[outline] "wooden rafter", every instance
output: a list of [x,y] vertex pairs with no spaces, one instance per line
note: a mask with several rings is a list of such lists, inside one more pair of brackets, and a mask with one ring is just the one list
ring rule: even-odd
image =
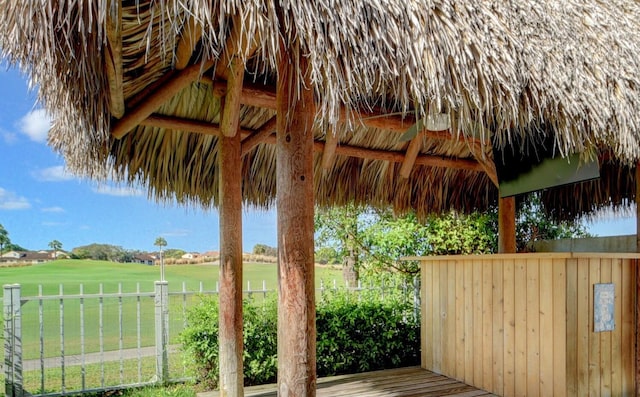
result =
[[[360,113],[360,119],[355,118],[354,122],[360,122],[367,127],[383,129],[399,133],[404,133],[409,127],[415,123],[415,117],[410,114],[403,116],[396,114],[387,114],[381,111],[368,111]],[[275,109],[275,87],[245,82],[241,95],[241,103],[245,105],[271,109]],[[227,82],[219,80],[214,81],[207,76],[203,76],[202,81],[213,85],[212,91],[214,95],[221,97],[225,95],[227,88]],[[425,129],[421,132],[424,137],[445,140],[453,140],[458,139],[446,131],[430,131]],[[481,144],[481,142],[475,138],[471,137],[459,138],[466,142]],[[347,119],[346,110],[341,112],[341,119],[346,122]]]
[[[335,154],[351,157],[373,160],[386,161],[400,163],[404,161],[405,156],[404,152],[373,149],[359,147],[347,145],[341,145],[336,147]],[[451,158],[429,155],[418,155],[414,164],[417,165],[465,170],[479,172],[483,172],[483,168],[477,161],[468,159]],[[322,153],[325,148],[325,143],[321,141],[314,141],[314,151]],[[267,144],[275,144],[276,140],[274,135],[270,135],[263,142]]]
[[269,136],[273,134],[276,130],[277,118],[278,117],[274,116],[255,132],[250,135],[242,141],[242,145],[241,156],[244,156],[260,143],[264,143]]
[[174,78],[170,80],[164,85],[149,94],[147,98],[136,107],[127,113],[117,122],[112,127],[112,134],[115,138],[120,139],[149,116],[164,103],[190,84],[198,79],[202,72],[213,66],[213,61],[209,61],[202,64],[192,65],[177,73]]
[[184,26],[176,49],[176,54],[175,69],[180,70],[184,69],[188,64],[191,58],[196,45],[202,37],[202,28],[192,15]]
[[472,153],[476,159],[482,167],[489,178],[497,188],[499,185],[496,167],[494,161],[486,155],[483,150],[481,144],[475,143],[470,146]]
[[339,141],[338,135],[336,131],[332,129],[326,133],[325,144],[322,154],[322,160],[321,162],[322,168],[326,170],[329,169],[333,162],[333,160]]
[[411,140],[407,149],[402,165],[400,169],[400,176],[406,179],[408,178],[413,168],[418,155],[421,148],[422,148],[423,138],[421,134],[418,134],[415,138]]
[[123,90],[123,73],[122,50],[122,6],[120,1],[112,0],[107,3],[106,29],[107,43],[107,50],[105,58],[105,66],[109,88],[110,110],[113,117],[120,118],[125,114],[125,106]]
[[[218,124],[175,117],[153,114],[139,124],[141,125],[217,136],[221,136],[221,130]],[[373,149],[345,145],[336,146],[334,154],[352,157],[400,163],[405,161],[406,156],[404,152]],[[476,160],[427,155],[418,155],[414,161],[415,165],[431,166],[481,172],[485,171],[483,166]],[[273,133],[276,127],[275,116],[257,130],[240,129],[242,140],[242,156],[246,155],[253,148],[260,143],[275,144],[277,139]],[[321,141],[314,141],[314,151],[324,153],[326,143]]]
[[[140,125],[162,128],[178,131],[191,132],[206,135],[221,136],[221,130],[220,125],[213,123],[181,118],[173,116],[168,116],[153,114],[140,122]],[[248,137],[254,134],[252,130],[240,129],[241,137],[244,138]]]

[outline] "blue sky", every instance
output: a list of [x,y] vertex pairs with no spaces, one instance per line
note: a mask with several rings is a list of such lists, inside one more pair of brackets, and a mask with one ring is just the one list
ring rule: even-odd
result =
[[[173,205],[157,204],[147,198],[146,191],[108,184],[99,185],[91,181],[78,179],[65,172],[63,159],[47,146],[46,139],[49,123],[46,114],[37,104],[35,92],[29,92],[26,79],[17,71],[0,65],[0,222],[8,232],[12,242],[32,250],[47,249],[50,241],[58,239],[66,250],[93,243],[113,244],[124,248],[151,251],[157,249],[152,245],[156,237],[162,236],[168,241],[168,247],[200,252],[219,249],[219,218],[216,210],[206,211],[192,207],[186,208]],[[251,251],[256,243],[276,246],[276,211],[247,211],[243,220],[243,251]]]
[[[168,247],[200,252],[219,249],[219,220],[217,212],[156,203],[148,199],[145,191],[110,184],[98,185],[91,181],[78,179],[65,172],[63,159],[45,145],[49,122],[45,113],[37,104],[34,92],[29,92],[26,79],[18,71],[0,66],[0,222],[9,233],[11,241],[28,249],[46,249],[50,241],[58,239],[66,250],[93,243],[101,243],[117,245],[127,249],[154,250],[153,242],[158,235],[166,238]],[[276,211],[246,210],[243,222],[244,251],[251,251],[256,243],[276,246]],[[635,234],[635,213],[628,216],[587,224],[590,232],[600,236]]]

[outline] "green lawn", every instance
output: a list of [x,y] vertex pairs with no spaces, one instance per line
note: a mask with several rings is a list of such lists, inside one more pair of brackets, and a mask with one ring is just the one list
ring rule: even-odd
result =
[[[64,294],[78,294],[80,284],[84,284],[84,293],[97,293],[102,283],[104,292],[117,292],[120,283],[123,291],[135,291],[136,283],[140,283],[140,291],[153,291],[153,282],[160,279],[160,267],[137,264],[123,264],[104,261],[82,260],[60,260],[52,262],[24,267],[0,268],[0,284],[20,283],[22,296],[34,296],[38,294],[38,285],[42,285],[43,294],[58,294],[59,284],[63,284]],[[180,291],[184,282],[188,291],[197,291],[201,282],[205,290],[214,290],[220,271],[218,265],[174,265],[165,267],[165,277],[169,282],[170,291]],[[243,267],[244,290],[247,288],[247,282],[251,283],[252,290],[262,288],[262,280],[266,281],[267,289],[277,288],[277,268],[275,264],[267,264],[245,263]],[[316,284],[320,280],[341,279],[340,271],[324,267],[316,267]]]

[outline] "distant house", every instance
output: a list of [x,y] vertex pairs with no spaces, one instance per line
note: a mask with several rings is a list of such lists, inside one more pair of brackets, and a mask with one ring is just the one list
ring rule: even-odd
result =
[[44,263],[51,261],[55,259],[53,252],[43,251],[38,252],[32,251],[9,251],[0,256],[0,265],[30,264]]
[[200,256],[211,259],[215,259],[219,258],[219,251],[209,251],[202,253],[202,255]]
[[153,265],[156,258],[152,255],[148,254],[137,254],[132,257],[131,262],[132,263],[137,263],[149,265]]
[[201,256],[199,253],[195,252],[189,252],[191,253],[186,253],[181,256],[182,259],[196,259],[200,257]]

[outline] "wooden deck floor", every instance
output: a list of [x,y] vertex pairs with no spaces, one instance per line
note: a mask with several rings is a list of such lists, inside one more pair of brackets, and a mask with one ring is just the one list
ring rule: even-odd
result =
[[[490,393],[473,387],[456,380],[416,367],[405,368],[372,372],[360,374],[338,376],[319,379],[317,385],[317,397],[332,397],[336,396],[347,397],[412,397],[435,396],[469,397],[474,396],[495,396]],[[276,397],[276,385],[245,387],[245,397]],[[199,393],[197,397],[218,397],[218,391]]]

